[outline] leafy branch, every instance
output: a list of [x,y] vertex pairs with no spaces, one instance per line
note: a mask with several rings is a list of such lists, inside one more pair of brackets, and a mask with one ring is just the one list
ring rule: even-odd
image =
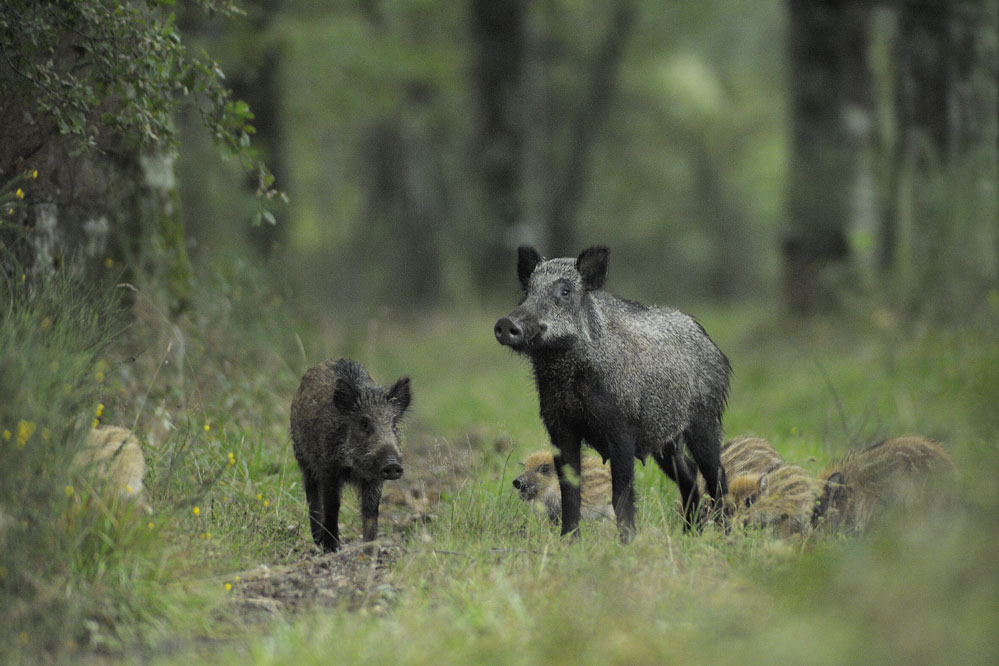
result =
[[[176,0],[65,0],[61,1],[9,0],[0,18],[0,85],[31,101],[38,115],[51,123],[56,133],[76,138],[82,149],[106,150],[118,140],[139,148],[170,149],[178,146],[173,114],[185,105],[197,108],[203,126],[221,150],[237,158],[245,171],[258,179],[258,211],[254,224],[275,219],[266,207],[275,199],[287,201],[285,195],[274,188],[274,177],[251,143],[253,115],[245,101],[233,99],[220,66],[203,52],[193,54],[184,45],[172,8]],[[204,12],[230,17],[243,13],[229,0],[193,0]]]

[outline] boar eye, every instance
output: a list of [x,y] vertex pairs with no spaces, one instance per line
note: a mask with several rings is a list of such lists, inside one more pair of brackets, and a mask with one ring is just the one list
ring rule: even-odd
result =
[[571,292],[570,288],[566,285],[562,285],[558,291],[558,296],[562,299],[566,299],[570,296]]
[[368,418],[364,417],[359,420],[359,428],[362,434],[366,436],[371,434],[373,430],[373,426],[371,422]]
[[548,464],[544,464],[539,467],[539,472],[542,474],[547,475],[551,473],[551,469],[549,465]]

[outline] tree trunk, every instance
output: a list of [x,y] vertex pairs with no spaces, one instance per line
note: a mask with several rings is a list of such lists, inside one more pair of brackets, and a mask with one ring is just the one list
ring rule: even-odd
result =
[[975,290],[987,291],[988,275],[994,275],[996,263],[995,247],[983,250],[982,243],[995,242],[995,187],[997,167],[997,95],[996,6],[986,0],[896,2],[894,105],[895,137],[885,191],[887,206],[879,236],[879,266],[885,276],[893,276],[913,305],[921,308],[932,302],[948,310],[959,296],[975,301]]
[[589,75],[589,83],[585,97],[577,105],[569,136],[568,155],[559,185],[551,204],[549,218],[549,234],[553,255],[558,256],[572,256],[578,251],[576,233],[579,211],[585,197],[593,144],[614,98],[618,71],[625,47],[634,27],[637,10],[630,2],[621,2],[615,8],[607,31],[595,54]]
[[522,218],[521,173],[524,126],[521,110],[522,93],[521,84],[524,55],[524,0],[471,0],[471,24],[475,50],[474,81],[478,113],[476,150],[472,159],[477,168],[482,186],[487,238],[479,273],[488,283],[497,278],[509,265],[511,255],[507,246],[516,234],[516,227]]
[[869,166],[864,164],[864,143],[868,138],[872,121],[871,77],[866,62],[866,53],[869,6],[863,2],[815,2],[811,0],[789,0],[789,25],[791,117],[791,152],[789,165],[787,226],[783,236],[783,296],[788,309],[795,314],[806,314],[834,308],[837,274],[845,270],[848,257],[847,230],[856,211],[853,204],[858,182]]
[[369,167],[366,173],[367,203],[359,250],[371,257],[372,263],[379,262],[389,267],[372,293],[362,294],[409,307],[439,304],[444,292],[444,267],[441,243],[441,228],[446,218],[446,186],[437,142],[427,124],[427,98],[431,93],[414,84],[408,94],[408,102],[398,116],[375,126],[370,131],[364,149]]

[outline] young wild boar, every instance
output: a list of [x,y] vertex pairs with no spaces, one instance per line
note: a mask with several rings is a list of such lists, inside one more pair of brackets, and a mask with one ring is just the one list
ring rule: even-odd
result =
[[754,472],[764,473],[786,463],[768,441],[761,438],[749,436],[744,436],[728,440],[721,445],[721,461],[729,480],[737,475]]
[[324,361],[306,372],[291,405],[291,432],[295,456],[302,471],[312,535],[316,544],[330,552],[340,548],[338,520],[342,487],[344,483],[354,486],[360,497],[364,542],[377,539],[379,505],[383,481],[399,479],[403,474],[398,426],[411,401],[410,379],[406,376],[387,388],[376,384],[360,364],[346,359]]
[[[607,275],[609,251],[604,247],[592,247],[575,258],[544,259],[533,247],[522,246],[518,251],[517,273],[524,295],[518,307],[494,325],[496,340],[531,359],[539,398],[541,417],[559,454],[555,459],[562,500],[562,535],[576,532],[580,516],[580,489],[564,474],[566,464],[579,476],[582,439],[611,464],[612,500],[622,541],[629,541],[634,533],[634,457],[644,461],[650,453],[664,472],[679,485],[688,526],[694,523],[699,497],[695,479],[698,468],[706,479],[708,492],[720,502],[728,487],[720,461],[721,415],[726,403],[731,368],[728,360],[694,319],[677,311],[621,299],[601,290]],[[684,455],[684,443],[694,459]]]
[[[731,488],[735,478],[743,475],[752,474],[759,475],[773,470],[786,463],[779,454],[767,440],[758,437],[748,436],[742,436],[725,441],[721,446],[720,460]],[[706,491],[703,475],[697,474],[698,491],[703,495]],[[710,502],[702,502],[702,515],[706,515],[708,511]]]
[[[524,462],[524,472],[512,481],[522,500],[532,502],[544,509],[550,521],[555,524],[562,515],[561,493],[555,468],[553,454],[548,449],[531,453]],[[581,456],[580,494],[581,500],[581,518],[588,521],[606,517],[613,517],[613,510],[611,506],[611,473],[609,467],[598,459],[591,456]]]
[[781,463],[766,471],[752,471],[730,476],[729,492],[726,498],[726,507],[737,524],[772,528],[782,537],[809,531],[812,525],[811,520],[816,501],[821,491],[821,483],[809,475],[806,470],[796,465]]
[[910,508],[930,495],[927,491],[942,490],[956,479],[956,469],[949,453],[938,443],[918,435],[909,435],[885,440],[851,452],[825,469],[820,476],[825,486],[813,513],[813,525],[823,524],[830,529],[842,529],[848,532],[864,532],[890,507]]
[[143,499],[143,482],[146,470],[144,456],[138,440],[131,430],[116,426],[100,426],[90,431],[84,444],[72,459],[71,469],[83,472],[91,472],[97,480],[115,491],[124,498],[137,500],[140,506],[149,510]]

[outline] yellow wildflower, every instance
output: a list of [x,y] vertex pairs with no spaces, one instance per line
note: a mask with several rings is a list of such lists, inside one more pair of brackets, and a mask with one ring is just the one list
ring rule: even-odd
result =
[[24,448],[27,442],[36,430],[36,424],[33,422],[28,422],[23,420],[19,420],[17,428],[17,442],[18,448]]
[[192,511],[193,513],[193,515],[198,516],[200,515],[200,507],[196,506],[194,506]]
[[231,466],[235,465],[235,456],[233,452],[229,452],[228,455],[228,465]]
[[234,578],[234,581],[238,583],[239,582],[241,581],[241,577],[238,575],[237,574]]
[[151,520],[147,525],[147,527],[149,530],[153,530],[154,528],[154,524]]
[[100,422],[98,418],[94,418],[91,423],[91,430],[96,429]]
[[25,195],[23,190],[21,188],[17,188],[16,192],[15,193],[16,198],[21,199],[23,199]]
[[105,407],[103,403],[99,403],[96,410],[96,415],[98,418],[102,416],[104,411]]
[[2,437],[4,441],[10,441],[12,434],[10,430],[6,429],[4,429],[2,433]]
[[68,498],[72,497],[74,493],[74,489],[72,486],[68,485],[65,488],[66,497]]
[[211,427],[209,423],[206,422],[203,427],[203,429],[205,432],[209,432]]
[[258,493],[255,498],[259,501],[263,499],[263,497],[262,493]]
[[227,591],[231,591],[232,587],[232,584],[228,582],[226,582],[224,586],[225,590]]
[[263,506],[265,507],[269,507],[270,503],[269,499],[263,501]]
[[39,170],[35,169],[31,172],[31,178],[33,179],[37,179],[38,175],[38,171]]

